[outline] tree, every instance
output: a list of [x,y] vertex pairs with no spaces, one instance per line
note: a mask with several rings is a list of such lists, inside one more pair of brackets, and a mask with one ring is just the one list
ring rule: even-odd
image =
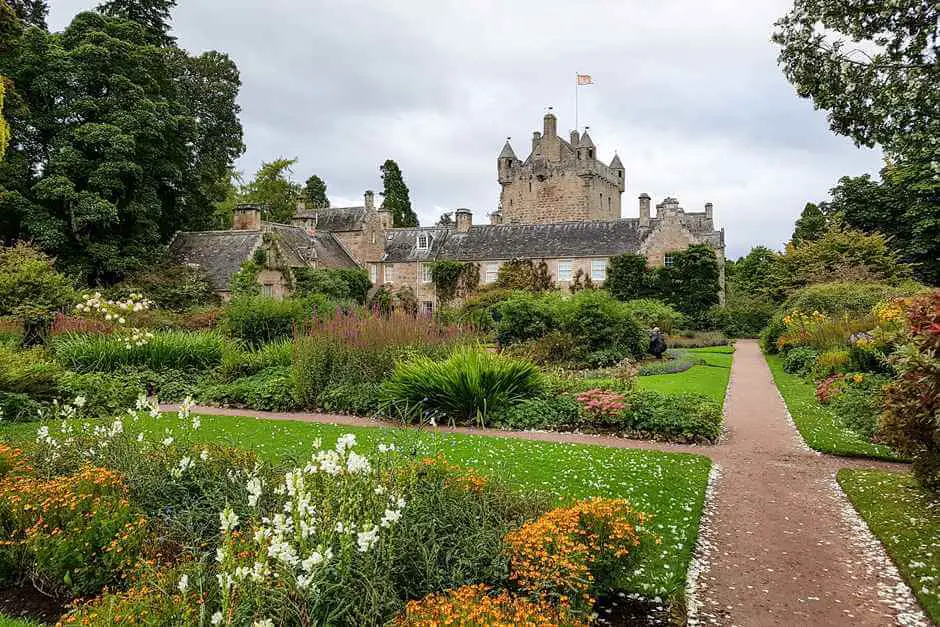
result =
[[7,114],[12,136],[5,162],[0,165],[0,238],[6,241],[30,240],[55,259],[58,267],[87,281],[112,283],[158,259],[165,244],[175,231],[211,224],[214,201],[225,197],[219,184],[242,148],[235,98],[239,83],[237,69],[226,56],[215,52],[191,58],[175,46],[156,46],[151,34],[138,22],[86,11],[76,16],[62,33],[49,33],[33,26],[23,29],[15,41],[0,46],[0,72],[12,79],[13,89],[7,95]]
[[448,227],[453,225],[454,223],[452,215],[452,212],[446,212],[441,214],[437,222],[437,226],[444,227]]
[[647,262],[645,256],[629,253],[625,253],[609,259],[607,277],[604,287],[611,295],[620,300],[624,301],[642,298],[655,297],[655,292],[652,288],[650,271],[647,267]]
[[5,81],[2,75],[0,75],[0,161],[3,160],[7,144],[8,144],[10,136],[10,131],[9,126],[3,116],[3,109],[5,90]]
[[553,286],[552,277],[548,270],[548,265],[544,260],[537,263],[530,259],[517,258],[504,263],[499,267],[496,284],[500,288],[514,290],[525,290],[535,293],[539,293],[551,290]]
[[691,316],[704,315],[711,306],[719,304],[720,280],[720,272],[715,252],[708,244],[689,245],[686,250],[673,253],[673,266],[669,268],[662,268],[657,271],[663,296],[681,312]]
[[53,260],[32,246],[21,243],[12,247],[0,249],[0,316],[12,316],[21,321],[24,327],[24,345],[32,345],[43,341],[54,314],[67,306],[74,300],[75,292],[69,279],[54,270]]
[[151,39],[160,46],[169,46],[175,44],[175,38],[170,35],[171,14],[177,3],[177,0],[109,0],[99,5],[97,10],[102,14],[136,22],[145,28]]
[[49,8],[46,0],[2,0],[9,4],[18,19],[27,25],[35,26],[43,30],[47,30],[46,18]]
[[326,194],[326,184],[318,175],[312,175],[306,181],[303,192],[303,197],[307,207],[317,209],[330,207],[330,202]]
[[270,162],[263,162],[252,181],[245,185],[239,201],[263,205],[263,216],[269,220],[276,222],[287,223],[295,213],[297,201],[301,193],[300,186],[290,178],[291,166],[296,163],[297,159],[287,159],[282,157]]
[[826,216],[815,203],[807,203],[795,224],[795,229],[791,238],[792,243],[797,246],[803,242],[817,240],[826,230],[827,224],[827,220]]
[[748,298],[755,298],[767,294],[769,285],[774,275],[778,254],[764,246],[756,246],[745,256],[733,263],[726,263],[726,279],[729,284],[734,284],[734,292],[739,292]]
[[393,227],[413,227],[418,226],[418,218],[411,206],[408,188],[404,182],[400,168],[395,161],[388,158],[380,168],[383,184],[383,200],[382,207],[392,213],[393,219]]

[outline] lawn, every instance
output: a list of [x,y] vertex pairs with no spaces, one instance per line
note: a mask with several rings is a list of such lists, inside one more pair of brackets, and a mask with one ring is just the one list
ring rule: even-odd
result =
[[765,355],[775,382],[801,435],[808,446],[820,452],[851,457],[867,457],[895,461],[904,460],[888,447],[871,443],[858,434],[841,425],[837,419],[828,409],[817,402],[815,394],[815,386],[804,381],[801,377],[784,372],[781,358],[776,355]]
[[706,363],[694,366],[688,370],[678,373],[637,377],[637,385],[639,389],[659,392],[667,394],[688,393],[697,393],[705,395],[723,404],[730,375],[734,349],[731,345],[705,348],[690,349],[690,352],[704,359]]
[[[640,566],[625,584],[628,589],[648,597],[680,599],[697,536],[711,462],[703,456],[608,448],[598,446],[540,442],[493,437],[434,433],[403,429],[342,427],[290,421],[282,422],[240,417],[204,416],[200,430],[190,437],[200,441],[212,441],[255,450],[261,457],[272,460],[307,459],[314,439],[321,438],[324,445],[332,445],[340,434],[353,432],[365,450],[381,442],[395,442],[399,448],[421,456],[443,453],[449,461],[478,468],[522,489],[535,489],[556,495],[561,500],[598,496],[626,498],[640,510],[655,514],[652,527],[662,541],[659,545],[650,544],[639,554]],[[177,419],[166,416],[162,419],[141,418],[140,423],[126,425],[127,430],[143,430],[159,436]],[[0,440],[16,441],[34,437],[38,424],[0,426]],[[183,435],[175,434],[182,443]]]
[[934,622],[940,623],[940,497],[930,494],[919,488],[911,475],[872,470],[842,469],[837,474],[838,482],[871,530],[880,540],[902,575]]

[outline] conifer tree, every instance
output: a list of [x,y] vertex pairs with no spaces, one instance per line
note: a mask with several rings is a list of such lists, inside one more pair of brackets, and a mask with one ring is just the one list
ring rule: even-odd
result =
[[827,220],[826,216],[815,203],[807,203],[795,224],[795,228],[791,240],[796,247],[805,242],[818,240],[825,232],[827,228]]
[[418,226],[418,218],[411,206],[408,188],[404,182],[400,168],[394,160],[388,159],[380,168],[383,184],[383,208],[392,212],[394,227],[413,227]]
[[326,184],[318,175],[312,175],[306,181],[303,192],[303,198],[308,208],[330,208],[330,203],[326,193]]

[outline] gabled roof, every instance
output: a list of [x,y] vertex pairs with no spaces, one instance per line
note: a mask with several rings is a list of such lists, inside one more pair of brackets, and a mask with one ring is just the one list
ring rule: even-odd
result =
[[318,209],[301,211],[296,214],[294,218],[309,219],[316,219],[316,230],[339,232],[359,230],[363,228],[367,211],[365,206],[361,207],[347,207]]
[[[412,261],[433,260],[437,259],[440,253],[449,233],[453,231],[453,227],[427,227],[423,228],[396,228],[386,232],[385,251],[382,261],[389,263],[399,263]],[[431,237],[428,249],[421,249],[417,247],[418,237],[421,233]]]

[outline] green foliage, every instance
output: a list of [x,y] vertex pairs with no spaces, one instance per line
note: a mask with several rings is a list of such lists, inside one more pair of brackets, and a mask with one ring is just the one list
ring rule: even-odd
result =
[[145,386],[132,378],[127,378],[109,373],[90,372],[82,373],[66,371],[58,382],[59,397],[66,402],[71,402],[80,397],[85,399],[85,416],[109,418],[122,415],[129,407],[133,407],[138,397],[145,392]]
[[685,329],[676,331],[668,337],[667,342],[668,346],[679,349],[689,349],[713,347],[721,347],[729,345],[731,342],[723,332],[719,331],[698,331]]
[[780,312],[789,313],[795,311],[812,312],[816,311],[832,316],[844,316],[856,317],[869,314],[875,305],[895,297],[913,294],[920,288],[915,284],[907,284],[899,286],[893,286],[882,283],[866,282],[834,282],[815,284],[799,290],[790,295],[780,308]]
[[811,376],[813,380],[819,380],[824,379],[830,375],[844,373],[849,370],[851,363],[851,357],[849,351],[845,348],[833,348],[825,351],[818,355],[811,371]]
[[696,394],[663,394],[647,391],[641,391],[628,396],[622,426],[625,430],[658,439],[681,442],[715,443],[720,435],[723,422],[722,405],[705,396]]
[[156,308],[180,312],[193,308],[217,303],[218,299],[214,293],[210,278],[205,270],[197,266],[184,264],[165,263],[151,269],[132,274],[119,285],[120,290],[112,290],[112,293],[122,295],[131,292],[143,292]]
[[386,402],[392,405],[416,408],[411,420],[422,420],[424,411],[456,422],[486,424],[488,415],[512,404],[537,395],[544,383],[537,367],[529,362],[509,358],[487,352],[477,347],[467,346],[455,349],[448,359],[441,361],[421,356],[397,365],[392,378],[383,385],[383,392]]
[[365,382],[349,382],[336,384],[323,390],[317,397],[319,408],[327,412],[346,413],[357,416],[373,416],[381,412],[381,383],[369,381]]
[[138,22],[91,12],[79,13],[62,32],[54,33],[31,27],[0,48],[0,73],[11,79],[14,89],[6,95],[18,105],[7,115],[12,136],[6,160],[0,167],[0,183],[7,189],[0,197],[0,230],[10,239],[28,240],[56,258],[57,266],[92,283],[112,283],[158,259],[164,245],[176,231],[210,227],[214,201],[221,200],[219,183],[243,148],[236,98],[240,82],[237,69],[226,55],[211,51],[193,58],[147,25],[143,13],[168,9],[169,2],[118,3],[114,14],[142,20]]
[[552,277],[548,271],[548,265],[544,260],[537,263],[530,259],[513,259],[499,266],[496,284],[499,288],[514,290],[524,290],[536,293],[546,292],[553,288]]
[[336,309],[337,305],[322,295],[314,294],[304,299],[277,299],[259,296],[245,296],[233,299],[226,306],[221,321],[221,328],[226,335],[243,341],[252,346],[260,346],[267,343],[292,337],[295,328],[308,316],[331,317]]
[[0,247],[0,316],[13,316],[24,324],[25,329],[24,344],[31,345],[44,338],[53,314],[69,305],[75,298],[74,288],[68,278],[54,270],[52,259],[32,246],[21,243],[11,247]]
[[447,260],[434,262],[431,267],[431,277],[439,302],[448,303],[456,297],[463,297],[473,292],[479,284],[479,265],[469,262],[465,263]]
[[301,187],[289,177],[292,172],[291,168],[298,160],[288,159],[282,157],[270,162],[263,162],[252,180],[243,186],[240,195],[240,202],[261,205],[264,218],[272,222],[289,223],[296,210],[296,203],[301,194]]
[[828,221],[826,216],[815,203],[806,203],[806,204],[800,216],[795,223],[795,227],[791,240],[794,246],[798,246],[804,243],[817,240],[828,230]]
[[224,340],[220,335],[210,332],[158,331],[144,345],[127,347],[124,339],[118,336],[69,333],[57,336],[53,339],[52,349],[57,361],[71,369],[81,372],[110,372],[125,366],[143,366],[153,370],[170,369],[180,370],[189,369],[198,371],[214,367],[221,362]]
[[320,269],[300,268],[294,270],[295,287],[294,294],[303,297],[314,293],[321,294],[334,301],[344,301],[353,300],[360,304],[365,304],[368,293],[372,286],[368,274],[365,270],[349,268],[326,268]]
[[[604,291],[583,291],[558,304],[558,318],[563,329],[576,338],[581,345],[589,351],[588,362],[597,366],[608,365],[618,362],[626,356],[638,357],[646,353],[649,343],[647,332],[634,317],[629,309]],[[593,360],[590,354],[598,354]]]
[[879,416],[882,409],[882,389],[888,381],[887,377],[875,375],[865,374],[857,376],[857,380],[851,376],[846,378],[846,382],[840,393],[833,396],[829,403],[829,408],[846,427],[871,441],[875,435]]
[[671,333],[673,329],[681,326],[684,320],[683,315],[664,302],[654,299],[637,299],[624,302],[623,309],[647,330],[657,327],[665,333]]
[[499,303],[494,307],[499,319],[496,325],[496,336],[501,345],[507,345],[541,337],[553,328],[555,320],[554,302],[550,299],[541,298],[527,292],[516,292],[509,298]]
[[0,162],[3,161],[7,145],[10,138],[10,129],[8,124],[3,116],[3,111],[5,91],[5,78],[0,74]]
[[402,173],[397,163],[391,159],[387,159],[380,168],[383,185],[383,197],[382,208],[392,213],[393,227],[418,227],[418,218],[411,206],[408,188],[403,179]]
[[305,183],[302,194],[304,200],[307,208],[315,209],[330,208],[330,202],[326,194],[327,187],[325,182],[317,175],[311,175]]
[[686,250],[673,253],[673,267],[658,270],[660,289],[663,293],[663,299],[673,304],[677,310],[689,316],[694,316],[706,311],[712,306],[718,304],[720,288],[719,279],[719,268],[715,252],[709,245],[690,245]]
[[143,26],[147,33],[157,45],[167,46],[172,45],[176,39],[169,34],[172,9],[177,5],[176,0],[109,0],[98,6],[98,11],[105,15],[116,17],[135,22]]
[[768,282],[774,274],[778,254],[765,246],[756,246],[751,249],[747,255],[735,261],[728,260],[725,265],[727,301],[734,305],[735,297],[739,297],[745,301],[769,295]]
[[940,493],[940,390],[940,289],[916,299],[908,305],[906,313],[910,329],[907,343],[899,347],[889,360],[897,375],[884,389],[884,410],[879,423],[879,433],[884,440],[912,458],[912,472],[924,487]]
[[242,406],[255,409],[271,411],[288,411],[298,409],[298,404],[294,397],[294,388],[293,373],[290,366],[272,366],[246,377],[239,378],[229,383],[220,383],[204,386],[200,391],[200,400],[212,404],[227,406]]
[[805,377],[811,373],[818,356],[818,351],[810,347],[801,346],[790,350],[783,359],[783,369],[786,373],[799,375]]
[[240,377],[252,375],[268,368],[291,366],[293,357],[293,342],[289,339],[282,339],[266,343],[255,349],[244,349],[229,343],[224,344],[219,373],[223,380],[230,381]]
[[652,284],[652,276],[647,267],[646,258],[640,254],[625,253],[609,259],[607,277],[604,287],[615,297],[624,301],[637,299],[656,298],[657,294]]
[[545,429],[563,430],[577,427],[580,421],[581,405],[569,394],[559,394],[550,396],[543,396],[522,401],[513,405],[502,412],[494,413],[491,418],[491,424],[495,427],[514,430]]

